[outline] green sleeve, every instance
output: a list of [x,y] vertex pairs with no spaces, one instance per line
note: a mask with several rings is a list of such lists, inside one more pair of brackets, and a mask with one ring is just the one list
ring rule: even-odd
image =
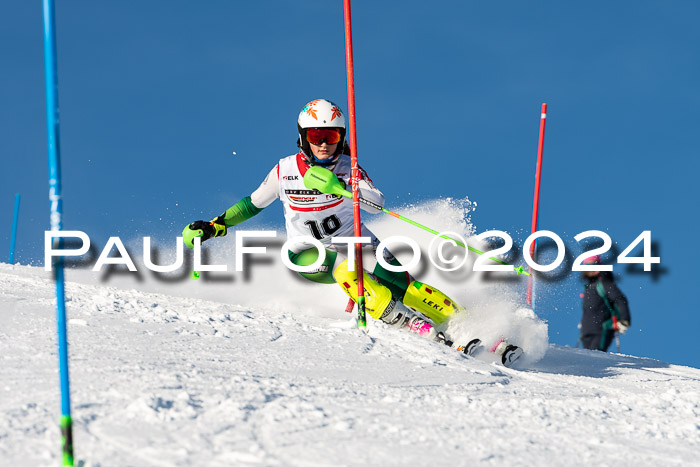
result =
[[237,225],[255,216],[264,209],[256,207],[252,202],[250,196],[244,198],[228,209],[220,216],[216,219],[220,224],[223,220],[223,224],[229,227]]

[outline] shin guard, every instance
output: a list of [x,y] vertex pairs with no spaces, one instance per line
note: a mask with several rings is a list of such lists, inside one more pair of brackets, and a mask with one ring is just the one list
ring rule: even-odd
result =
[[405,305],[418,311],[430,319],[437,324],[444,322],[459,308],[447,295],[432,287],[417,281],[413,281],[409,286],[404,296],[403,301]]
[[[385,286],[381,284],[363,270],[364,289],[365,297],[365,310],[372,318],[381,319],[387,314],[392,311],[396,302],[392,297],[391,291]],[[344,260],[334,271],[334,277],[336,281],[351,299],[357,302],[357,271],[348,271],[348,260]]]

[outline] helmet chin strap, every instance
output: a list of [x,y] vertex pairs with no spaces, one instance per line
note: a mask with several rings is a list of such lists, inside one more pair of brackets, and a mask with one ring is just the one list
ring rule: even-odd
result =
[[335,163],[337,159],[337,155],[330,157],[332,158],[324,159],[318,159],[315,154],[312,153],[313,160],[315,165],[326,166],[330,165],[335,164]]

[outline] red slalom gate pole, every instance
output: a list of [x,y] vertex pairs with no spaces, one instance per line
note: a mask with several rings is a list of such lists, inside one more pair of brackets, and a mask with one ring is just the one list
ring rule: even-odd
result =
[[[356,123],[354,81],[351,10],[350,0],[344,0],[345,35],[346,45],[346,57],[348,100],[349,130],[351,157],[351,179],[353,198],[354,230],[355,237],[361,237],[361,224],[359,194],[359,170],[357,154]],[[358,308],[358,328],[366,328],[366,321],[364,287],[362,253],[361,244],[355,243],[355,266],[357,274],[358,296],[357,302]]]
[[[533,234],[537,231],[538,223],[538,214],[540,191],[541,171],[542,167],[543,149],[546,122],[547,104],[543,102],[541,110],[540,130],[539,135],[538,152],[535,181],[535,187],[533,207],[533,212],[531,232]],[[534,276],[531,274],[528,281],[527,298],[527,304],[533,307],[534,295],[533,291],[534,287]],[[531,243],[530,252],[530,257],[534,259],[536,251],[536,241]]]

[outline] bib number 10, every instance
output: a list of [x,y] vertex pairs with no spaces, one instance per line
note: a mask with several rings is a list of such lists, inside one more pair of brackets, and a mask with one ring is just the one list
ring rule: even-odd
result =
[[341,220],[335,214],[325,218],[320,221],[310,220],[303,223],[309,227],[309,228],[313,237],[319,240],[331,235],[341,228]]

